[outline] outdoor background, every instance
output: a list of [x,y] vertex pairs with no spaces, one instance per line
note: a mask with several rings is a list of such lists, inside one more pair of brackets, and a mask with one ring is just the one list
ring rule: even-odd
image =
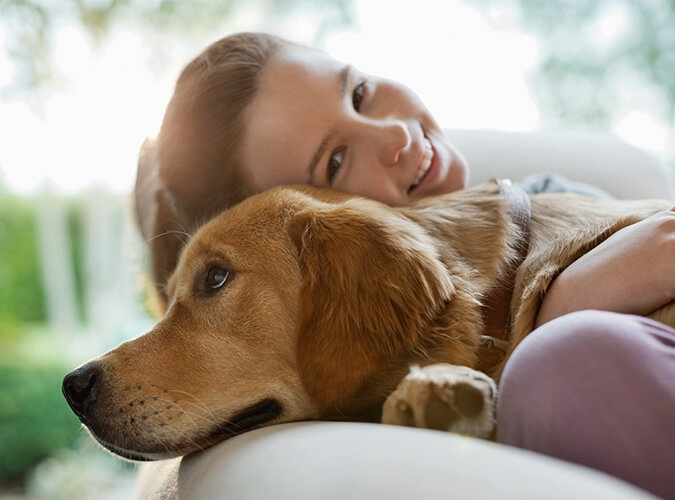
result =
[[650,151],[671,167],[675,166],[675,0],[381,0],[297,1],[293,0],[0,0],[0,498],[71,499],[127,498],[133,479],[133,466],[114,459],[90,442],[60,394],[62,375],[85,360],[147,330],[153,321],[146,311],[145,253],[132,219],[131,198],[138,150],[145,137],[156,134],[178,73],[204,46],[233,31],[264,30],[319,48],[366,71],[402,81],[419,94],[445,128],[461,128],[601,130]]

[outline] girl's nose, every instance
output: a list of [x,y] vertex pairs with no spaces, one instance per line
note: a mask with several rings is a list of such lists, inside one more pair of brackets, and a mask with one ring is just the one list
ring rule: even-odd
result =
[[392,166],[398,163],[401,153],[410,146],[411,139],[409,131],[406,123],[400,120],[392,119],[373,121],[367,125],[369,139],[376,150],[377,157],[384,166]]

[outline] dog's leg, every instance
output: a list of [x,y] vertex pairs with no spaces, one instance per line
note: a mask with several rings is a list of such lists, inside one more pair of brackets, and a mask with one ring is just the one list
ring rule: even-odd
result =
[[483,373],[467,367],[440,363],[423,367],[413,366],[408,374],[384,403],[381,423],[444,430],[484,438],[490,437],[495,427],[495,420],[497,388],[493,380]]

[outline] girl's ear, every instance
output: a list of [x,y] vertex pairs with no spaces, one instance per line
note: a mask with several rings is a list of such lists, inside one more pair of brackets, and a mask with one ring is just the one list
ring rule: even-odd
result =
[[453,296],[454,290],[448,272],[438,259],[428,236],[420,228],[391,209],[358,199],[354,199],[342,205],[313,207],[295,215],[289,224],[289,234],[297,249],[303,280],[299,296],[298,320],[296,327],[296,350],[300,375],[309,393],[318,404],[328,412],[350,400],[368,378],[397,356],[423,346],[425,333]]

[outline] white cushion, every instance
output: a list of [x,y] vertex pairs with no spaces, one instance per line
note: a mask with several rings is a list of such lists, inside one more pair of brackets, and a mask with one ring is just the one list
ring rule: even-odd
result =
[[470,184],[474,185],[496,177],[506,177],[517,180],[534,173],[547,172],[561,174],[574,181],[584,182],[602,188],[614,197],[621,199],[656,198],[675,199],[675,191],[670,171],[654,156],[627,144],[610,135],[596,133],[552,132],[511,132],[487,130],[446,130],[447,134],[470,164]]
[[585,498],[615,500],[635,500],[653,497],[622,481],[595,471],[533,453],[494,443],[438,431],[375,424],[336,422],[302,422],[268,427],[246,433],[219,444],[202,453],[179,459],[142,465],[137,498],[147,500],[171,499],[190,500],[232,499],[243,500],[349,500],[478,499],[568,499]]

